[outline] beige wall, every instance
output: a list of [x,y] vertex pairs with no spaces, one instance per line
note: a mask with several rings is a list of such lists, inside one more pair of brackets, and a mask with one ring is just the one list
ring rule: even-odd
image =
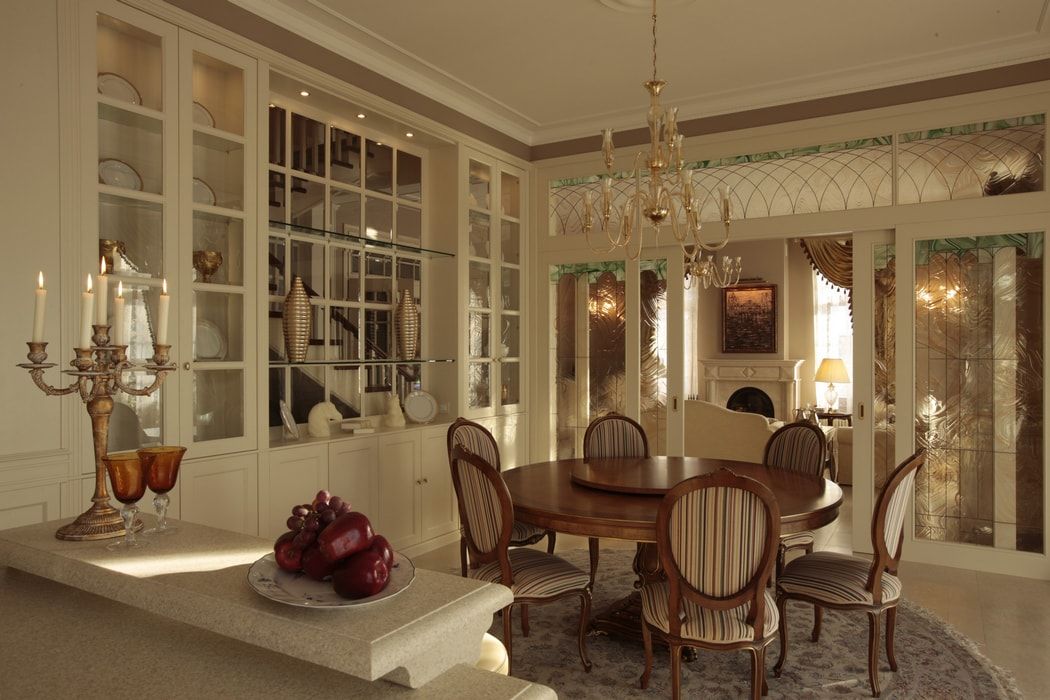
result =
[[[31,336],[36,271],[43,270],[48,290],[45,337],[50,343],[51,361],[66,363],[72,352],[60,350],[72,345],[60,337],[60,301],[71,293],[72,280],[64,279],[60,272],[58,53],[57,8],[56,0],[6,0],[0,4],[0,92],[4,96],[0,108],[0,148],[5,164],[0,170],[0,252],[0,300],[0,326],[5,332],[0,347],[0,392],[4,400],[3,418],[0,422],[0,457],[21,456],[61,449],[60,409],[64,399],[46,398],[15,364],[26,362],[27,342]],[[55,384],[60,381],[55,368],[45,377]]]
[[[722,251],[726,255],[742,257],[743,269],[742,280],[751,279],[777,284],[777,352],[773,354],[757,354],[749,357],[764,359],[805,359],[801,369],[800,401],[804,405],[815,401],[814,374],[813,291],[812,270],[798,244],[791,239],[731,243]],[[726,354],[721,352],[722,332],[721,291],[716,289],[700,290],[699,313],[699,359],[740,358],[740,353]],[[701,380],[700,397],[706,398],[705,388]]]

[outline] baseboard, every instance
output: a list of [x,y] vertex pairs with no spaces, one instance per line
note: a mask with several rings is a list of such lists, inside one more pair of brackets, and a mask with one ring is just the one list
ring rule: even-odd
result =
[[410,557],[421,555],[429,552],[446,545],[458,542],[460,534],[458,529],[415,545],[399,550],[404,555]]

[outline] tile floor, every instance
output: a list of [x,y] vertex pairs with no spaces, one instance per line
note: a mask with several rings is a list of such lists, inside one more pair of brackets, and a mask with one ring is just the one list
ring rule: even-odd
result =
[[[1026,698],[1050,698],[1050,581],[1041,581],[905,561],[900,572],[906,597],[932,611],[978,644],[981,650],[995,663],[1013,672]],[[815,532],[817,549],[851,553],[851,501],[848,487],[839,520]],[[459,569],[459,548],[456,542],[413,559],[417,566],[446,571]],[[557,551],[588,547],[586,538],[558,534]],[[621,546],[634,549],[634,543],[603,539],[602,547]]]

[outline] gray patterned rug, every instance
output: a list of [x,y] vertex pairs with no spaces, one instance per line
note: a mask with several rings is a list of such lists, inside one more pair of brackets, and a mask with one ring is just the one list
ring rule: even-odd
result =
[[[579,602],[569,599],[545,606],[534,606],[530,611],[531,637],[522,637],[516,609],[513,646],[515,676],[547,685],[564,698],[661,698],[670,696],[669,656],[666,650],[654,649],[654,668],[648,691],[637,688],[644,661],[642,645],[606,636],[588,636],[588,652],[593,665],[592,673],[585,674],[579,661],[576,642]],[[882,649],[880,679],[883,699],[951,698],[955,699],[1022,698],[1011,673],[993,664],[979,652],[975,644],[928,611],[904,600],[899,609],[895,639],[899,672],[890,672]],[[813,608],[794,602],[788,607],[790,651],[782,677],[773,677],[772,667],[779,655],[779,641],[767,648],[768,698],[871,696],[866,670],[867,618],[861,613],[825,612],[820,642],[809,642]],[[750,663],[746,651],[720,652],[699,651],[697,660],[682,664],[682,697],[737,698],[749,696]],[[602,550],[593,610],[600,611],[632,589],[631,550]],[[588,558],[586,550],[574,550],[560,555],[586,571]],[[502,639],[502,623],[497,615],[490,631]]]

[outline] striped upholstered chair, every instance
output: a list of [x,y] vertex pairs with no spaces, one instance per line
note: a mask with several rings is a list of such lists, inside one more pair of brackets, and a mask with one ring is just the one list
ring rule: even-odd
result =
[[[583,450],[585,459],[592,459],[626,457],[649,457],[648,441],[642,426],[631,418],[615,413],[610,413],[592,421],[585,432]],[[590,570],[592,585],[596,575],[599,558],[599,539],[592,536],[589,540]]]
[[[818,426],[807,422],[796,422],[782,427],[775,432],[766,443],[763,461],[767,468],[784,470],[815,479],[822,479],[827,455],[827,438]],[[776,565],[776,576],[779,577],[783,569],[787,554],[792,549],[803,549],[807,554],[813,552],[814,538],[811,532],[799,532],[782,535],[778,549]]]
[[507,650],[509,673],[513,674],[512,637],[512,609],[515,604],[524,606],[551,603],[566,597],[579,597],[581,603],[578,636],[579,656],[586,672],[592,669],[586,650],[586,635],[591,602],[591,585],[587,573],[554,555],[526,547],[510,548],[514,511],[511,496],[499,472],[484,459],[461,446],[452,448],[450,466],[464,534],[473,567],[468,572],[469,578],[505,585],[514,593],[514,602],[503,609],[504,644]]
[[[499,472],[502,468],[497,443],[489,431],[479,424],[462,418],[458,418],[450,427],[447,434],[447,446],[450,463],[453,449],[457,446],[462,446],[469,451],[481,457]],[[547,552],[552,554],[555,546],[556,532],[517,521],[514,521],[510,546],[528,546],[548,537]],[[465,536],[461,535],[460,545],[461,563],[461,573],[466,578],[468,563],[466,541]]]
[[666,494],[657,512],[656,535],[660,562],[667,579],[642,586],[642,627],[646,666],[640,680],[642,689],[647,687],[652,668],[652,633],[657,633],[669,644],[671,660],[672,696],[675,700],[680,696],[680,662],[682,646],[719,650],[747,649],[752,659],[752,698],[765,694],[765,649],[775,638],[779,619],[772,594],[767,585],[772,572],[780,528],[779,508],[772,492],[760,482],[725,471],[692,478],[679,483]]
[[868,673],[873,697],[880,696],[878,675],[880,617],[886,612],[886,652],[891,670],[896,671],[898,667],[894,652],[894,633],[897,609],[902,589],[897,573],[903,542],[903,527],[907,502],[912,489],[916,472],[924,464],[925,452],[921,449],[910,457],[891,474],[876,504],[871,529],[874,558],[870,560],[832,552],[819,552],[803,556],[788,563],[777,582],[777,603],[781,620],[780,635],[781,653],[774,670],[779,677],[785,663],[787,647],[786,605],[788,600],[798,600],[814,604],[814,626],[811,637],[813,643],[819,640],[823,608],[865,611],[869,619]]

